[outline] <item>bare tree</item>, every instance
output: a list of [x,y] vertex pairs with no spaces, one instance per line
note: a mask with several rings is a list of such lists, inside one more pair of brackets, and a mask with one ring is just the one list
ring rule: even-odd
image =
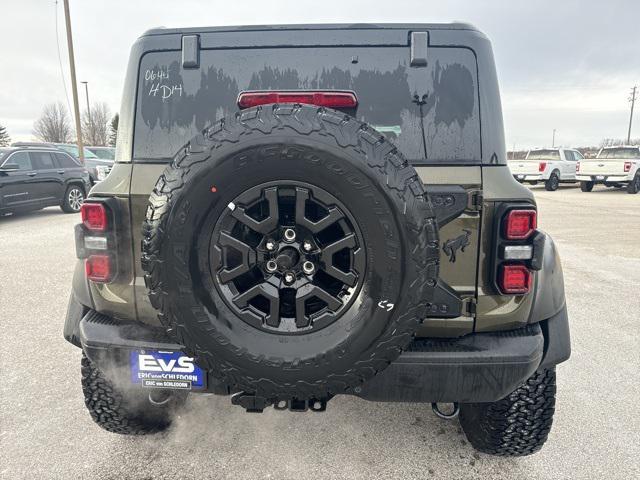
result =
[[89,111],[83,112],[81,119],[81,124],[83,140],[86,145],[103,146],[108,145],[109,137],[110,112],[106,103],[101,102],[92,104]]
[[68,114],[63,104],[60,102],[46,105],[43,109],[41,116],[35,121],[32,134],[38,139],[44,142],[61,143],[66,143],[71,141],[72,137],[72,131]]

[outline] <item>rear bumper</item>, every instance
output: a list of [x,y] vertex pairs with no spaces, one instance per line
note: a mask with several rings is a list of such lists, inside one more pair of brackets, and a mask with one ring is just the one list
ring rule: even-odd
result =
[[[567,312],[565,307],[550,319],[516,330],[501,332],[471,334],[457,339],[418,339],[394,362],[385,370],[361,386],[346,392],[368,400],[402,402],[489,402],[505,397],[537,369],[554,365],[569,358],[570,348]],[[183,347],[167,337],[163,329],[136,323],[121,323],[92,310],[70,309],[70,314],[81,315],[74,339],[90,359],[99,365],[126,362],[132,349],[181,351]],[[205,391],[227,394],[232,391],[210,376]]]
[[604,174],[600,175],[576,175],[576,181],[591,181],[595,183],[620,183],[629,182],[634,179],[633,175],[626,175],[628,174],[620,175],[609,175]]
[[535,181],[544,181],[548,180],[548,175],[546,176],[543,174],[525,174],[513,173],[513,176],[516,180],[521,181],[528,181],[526,182]]

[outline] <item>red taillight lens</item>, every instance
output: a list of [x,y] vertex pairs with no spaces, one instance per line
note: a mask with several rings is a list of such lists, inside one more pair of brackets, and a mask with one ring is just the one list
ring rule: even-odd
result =
[[290,103],[309,104],[333,108],[354,108],[358,105],[357,98],[354,92],[342,91],[253,91],[249,92],[241,92],[238,97],[237,102],[239,108],[243,109],[267,104],[282,103]]
[[545,162],[540,162],[539,165],[539,172],[543,172],[545,170],[547,163]]
[[504,237],[508,240],[522,240],[526,239],[534,232],[537,227],[537,212],[534,210],[528,209],[530,210],[512,210],[507,213],[504,220]]
[[106,231],[108,222],[105,206],[99,203],[90,203],[84,202],[81,207],[81,216],[84,226],[88,229],[94,231]]
[[111,258],[107,255],[90,255],[85,261],[85,272],[88,279],[95,282],[104,283],[109,281],[111,276]]
[[578,162],[580,161],[576,162],[576,172],[579,172],[580,168],[580,162]]
[[625,162],[624,165],[624,172],[626,173],[630,172],[632,164],[632,162]]
[[512,294],[524,294],[530,291],[532,279],[532,274],[526,266],[517,264],[515,265],[501,265],[498,280],[500,289],[503,293]]

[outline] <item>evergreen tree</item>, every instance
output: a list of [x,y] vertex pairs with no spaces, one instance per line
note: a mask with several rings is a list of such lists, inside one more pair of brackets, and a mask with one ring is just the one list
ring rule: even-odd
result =
[[116,146],[117,137],[119,120],[119,115],[117,112],[112,119],[110,123],[110,129],[108,143],[109,146],[114,147]]
[[6,129],[7,128],[2,125],[0,125],[0,147],[8,146],[11,142],[10,136],[9,135],[6,130]]

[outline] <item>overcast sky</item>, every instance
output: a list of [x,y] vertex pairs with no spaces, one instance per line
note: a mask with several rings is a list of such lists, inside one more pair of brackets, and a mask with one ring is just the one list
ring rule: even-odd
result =
[[[581,1],[557,0],[500,1],[496,0],[382,1],[325,0],[261,1],[70,0],[78,81],[88,81],[90,101],[105,101],[114,114],[118,109],[130,46],[141,33],[152,27],[287,23],[390,22],[439,22],[462,21],[474,24],[492,39],[501,87],[507,146],[521,148],[551,144],[552,129],[557,129],[556,143],[567,145],[596,145],[603,137],[626,138],[629,115],[629,94],[631,86],[640,84],[640,0]],[[58,57],[55,22],[57,13],[62,69],[71,101],[62,1],[56,6],[55,0],[1,0],[0,26],[0,124],[5,125],[14,140],[30,140],[33,123],[44,104],[59,101],[67,104]],[[636,114],[632,137],[640,137],[640,114]],[[81,89],[81,106],[85,106],[84,93]]]

